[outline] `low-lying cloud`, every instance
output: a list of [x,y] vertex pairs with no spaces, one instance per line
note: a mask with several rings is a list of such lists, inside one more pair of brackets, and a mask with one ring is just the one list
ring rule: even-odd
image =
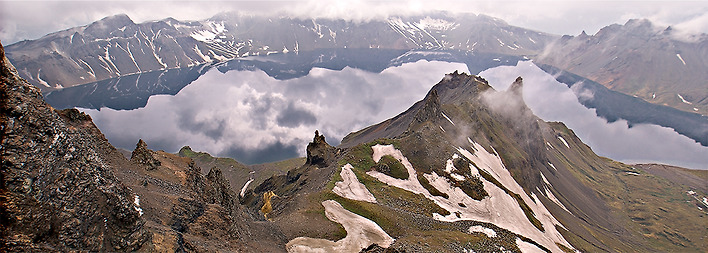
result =
[[594,109],[589,109],[580,104],[574,92],[564,84],[557,82],[554,77],[546,73],[530,62],[520,62],[515,66],[503,66],[487,70],[480,73],[496,90],[505,90],[514,80],[518,76],[522,76],[524,80],[523,98],[535,114],[546,121],[562,121],[577,134],[580,139],[591,147],[597,154],[628,163],[643,162],[655,162],[699,169],[708,169],[708,147],[702,146],[691,139],[677,133],[672,129],[655,125],[641,124],[635,124],[630,128],[624,119],[609,123],[604,119],[597,116]]

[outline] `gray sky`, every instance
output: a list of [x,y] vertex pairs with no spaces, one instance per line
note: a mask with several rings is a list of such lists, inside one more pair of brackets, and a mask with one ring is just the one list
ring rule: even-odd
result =
[[343,1],[321,0],[295,1],[159,1],[153,0],[131,1],[68,1],[0,0],[0,40],[7,45],[23,39],[36,39],[49,33],[77,26],[85,25],[106,16],[123,13],[128,14],[136,23],[170,17],[182,20],[198,20],[205,19],[223,11],[237,11],[258,14],[285,15],[301,17],[335,17],[358,21],[380,18],[390,15],[414,14],[432,10],[446,10],[452,12],[481,13],[500,18],[513,25],[551,33],[577,35],[583,30],[592,35],[606,25],[617,23],[624,24],[629,18],[647,18],[660,25],[671,25],[692,33],[708,33],[708,0],[680,1],[624,0],[620,1],[578,0],[569,1],[543,0],[514,1],[510,0],[490,1],[471,1],[449,0],[427,1],[420,0],[398,1],[367,1],[353,0]]

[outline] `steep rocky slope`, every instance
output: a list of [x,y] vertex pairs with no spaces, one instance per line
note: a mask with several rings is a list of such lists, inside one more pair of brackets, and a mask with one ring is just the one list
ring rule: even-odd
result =
[[56,111],[44,102],[38,89],[18,77],[15,70],[5,57],[0,44],[1,98],[2,143],[0,147],[2,166],[0,185],[1,247],[5,250],[14,252],[31,251],[130,251],[138,249],[150,238],[133,192],[115,177],[115,171],[121,169],[123,157],[111,146],[92,122],[90,117],[74,109]]
[[708,115],[708,91],[705,81],[708,77],[708,73],[704,70],[708,68],[708,35],[704,34],[687,36],[669,27],[659,27],[645,20],[630,20],[623,25],[614,24],[603,28],[594,35],[590,36],[584,33],[577,36],[565,36],[551,45],[537,60],[542,63],[551,65],[588,78],[613,90],[639,97],[651,103],[670,106],[681,110]]

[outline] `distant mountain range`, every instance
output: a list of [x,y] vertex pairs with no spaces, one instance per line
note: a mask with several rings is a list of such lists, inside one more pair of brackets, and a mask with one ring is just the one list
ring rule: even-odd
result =
[[22,76],[45,92],[108,79],[156,71],[192,67],[202,64],[227,61],[248,56],[309,52],[321,49],[367,49],[371,48],[399,50],[456,50],[471,53],[489,53],[525,57],[581,76],[615,90],[655,104],[666,105],[685,111],[708,115],[708,88],[705,82],[708,68],[708,34],[686,35],[671,28],[658,27],[645,20],[630,20],[624,25],[609,25],[592,36],[583,33],[577,36],[559,36],[513,26],[493,17],[469,14],[452,14],[440,12],[427,15],[399,17],[361,22],[327,19],[312,19],[272,18],[234,13],[223,13],[202,21],[180,21],[172,18],[136,24],[126,15],[111,16],[85,26],[72,28],[47,35],[37,40],[23,41],[7,46],[7,54]]
[[187,67],[218,61],[224,61],[247,56],[307,52],[319,49],[347,49],[370,48],[410,50],[415,49],[455,49],[467,51],[520,55],[536,54],[557,37],[552,35],[512,26],[492,17],[471,15],[452,16],[443,14],[417,17],[394,17],[384,20],[359,23],[340,20],[273,18],[228,13],[218,15],[206,20],[185,22],[170,18],[162,20],[136,24],[126,15],[110,16],[86,26],[73,28],[48,35],[37,40],[20,42],[7,46],[7,55],[16,66],[22,77],[46,91],[78,85],[116,77],[159,70]]

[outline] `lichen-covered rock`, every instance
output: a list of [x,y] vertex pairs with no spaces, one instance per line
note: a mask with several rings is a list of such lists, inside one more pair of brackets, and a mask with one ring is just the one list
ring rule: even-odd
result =
[[132,251],[138,249],[150,238],[143,227],[144,222],[134,202],[134,194],[117,179],[114,173],[118,159],[124,160],[92,123],[89,116],[74,109],[57,111],[43,101],[40,91],[19,77],[5,56],[0,44],[0,106],[1,138],[0,153],[2,160],[0,175],[0,252],[67,251]]

